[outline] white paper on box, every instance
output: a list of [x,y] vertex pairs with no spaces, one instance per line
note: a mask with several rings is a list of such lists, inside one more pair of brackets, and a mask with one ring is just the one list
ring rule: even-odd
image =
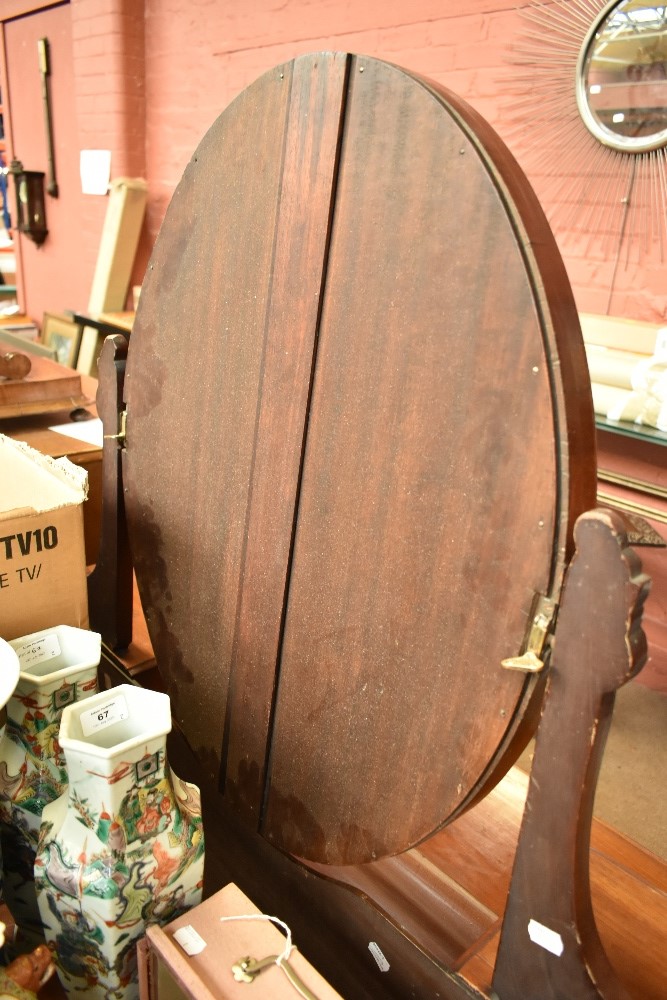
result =
[[58,424],[49,427],[49,430],[71,438],[101,447],[103,446],[103,426],[102,421],[98,418],[94,418],[76,423]]

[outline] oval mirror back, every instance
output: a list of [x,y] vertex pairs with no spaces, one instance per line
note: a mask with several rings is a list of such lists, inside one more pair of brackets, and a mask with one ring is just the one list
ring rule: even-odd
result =
[[450,94],[388,63],[340,54],[317,54],[277,67],[240,95],[207,133],[174,194],[144,284],[128,358],[126,484],[132,548],[149,630],[177,719],[209,778],[237,811],[278,847],[314,861],[338,864],[361,862],[409,848],[452,817],[507,767],[507,745],[528,734],[534,678],[502,668],[501,660],[523,651],[535,595],[558,596],[574,519],[595,501],[595,470],[590,389],[574,303],[558,252],[539,207],[506,149],[480,117]]

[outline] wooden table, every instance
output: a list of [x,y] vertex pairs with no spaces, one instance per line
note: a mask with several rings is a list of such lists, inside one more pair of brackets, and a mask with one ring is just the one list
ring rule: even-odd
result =
[[104,336],[112,335],[119,332],[127,335],[131,333],[135,315],[133,311],[104,312],[93,314],[74,311],[73,316],[74,322],[86,327],[95,329]]
[[87,374],[97,376],[97,365],[104,341],[108,337],[119,333],[128,339],[131,332],[134,319],[134,312],[113,312],[87,313],[72,311],[72,321],[82,326],[83,330],[77,365],[78,370]]

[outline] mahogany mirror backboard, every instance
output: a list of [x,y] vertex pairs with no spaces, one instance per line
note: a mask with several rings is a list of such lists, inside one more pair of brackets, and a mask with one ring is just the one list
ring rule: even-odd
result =
[[595,503],[593,420],[588,377],[575,306],[556,246],[536,200],[504,145],[471,108],[430,82],[376,59],[320,52],[274,68],[239,96],[206,134],[177,188],[149,265],[128,355],[126,481],[132,550],[151,637],[177,720],[210,778],[239,813],[275,845],[301,857],[334,864],[357,863],[409,848],[456,814],[507,767],[508,745],[528,736],[537,681],[500,663],[524,650],[535,595],[558,598],[575,517]]

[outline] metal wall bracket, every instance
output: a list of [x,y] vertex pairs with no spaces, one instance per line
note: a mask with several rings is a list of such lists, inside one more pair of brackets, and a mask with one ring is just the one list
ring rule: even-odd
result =
[[500,662],[504,669],[516,670],[528,673],[536,673],[541,671],[545,665],[542,656],[548,635],[552,628],[557,610],[557,604],[553,599],[543,595],[537,594],[534,599],[531,617],[531,622],[524,652],[517,656],[504,659]]

